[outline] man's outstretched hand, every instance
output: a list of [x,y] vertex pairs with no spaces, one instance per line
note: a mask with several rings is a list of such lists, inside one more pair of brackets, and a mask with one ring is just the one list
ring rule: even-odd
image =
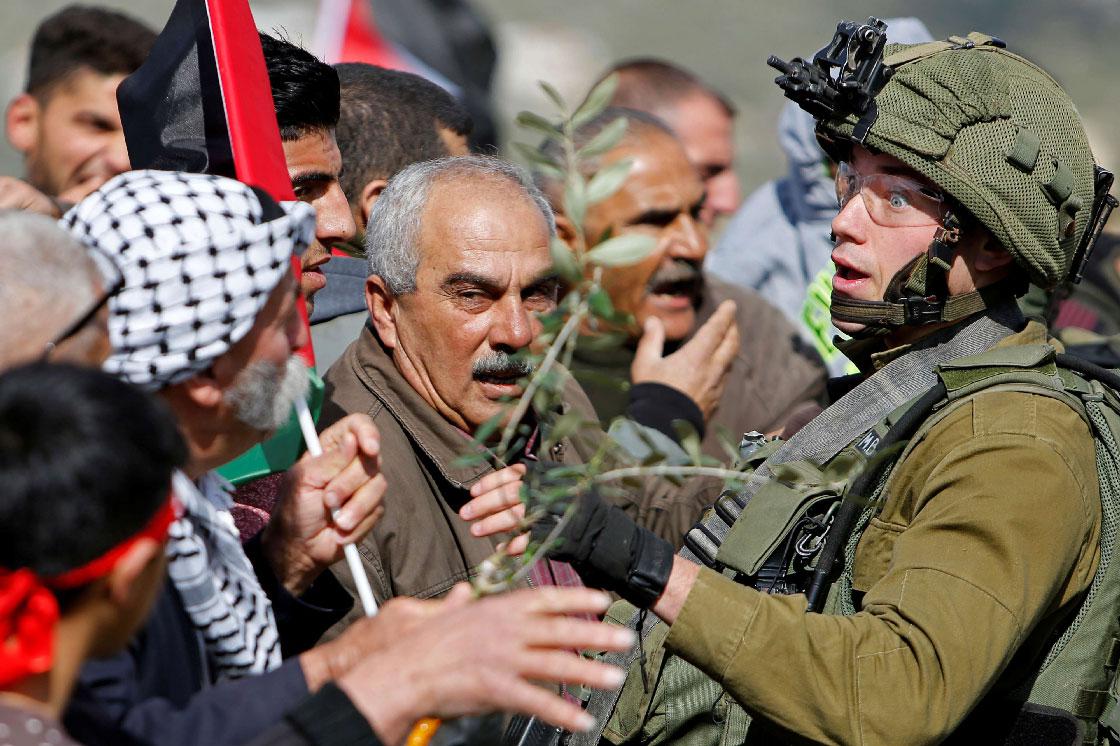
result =
[[456,587],[447,599],[410,616],[397,634],[387,629],[393,644],[376,649],[337,681],[385,744],[402,744],[413,723],[424,717],[452,718],[498,711],[532,715],[570,731],[587,730],[594,722],[581,708],[533,682],[576,684],[601,689],[617,689],[624,681],[624,672],[616,667],[581,657],[573,650],[626,651],[636,642],[632,630],[571,616],[603,614],[611,601],[605,593],[584,588],[547,588],[517,591],[476,601],[470,600],[470,588],[464,584]]
[[353,414],[337,422],[320,435],[324,454],[315,458],[306,453],[289,471],[286,488],[262,538],[272,568],[287,590],[295,595],[301,595],[322,571],[342,558],[344,545],[360,540],[370,531],[384,511],[382,501],[386,488],[385,478],[380,472],[380,451],[379,432],[367,414]]
[[661,322],[654,316],[646,320],[631,368],[631,383],[657,383],[669,386],[687,395],[698,405],[706,421],[710,418],[722,396],[728,371],[740,347],[739,331],[735,319],[736,304],[728,299],[722,303],[704,325],[700,327],[689,341],[673,353],[663,358],[665,335]]

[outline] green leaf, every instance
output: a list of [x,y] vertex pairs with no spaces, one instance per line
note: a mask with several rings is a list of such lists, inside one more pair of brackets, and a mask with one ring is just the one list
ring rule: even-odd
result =
[[524,143],[516,142],[511,145],[522,159],[526,161],[532,169],[554,179],[561,180],[565,177],[561,166],[543,153],[539,148]]
[[571,222],[582,230],[583,223],[586,215],[587,203],[587,185],[583,176],[578,173],[573,172],[568,174],[568,179],[565,186],[564,199],[564,211]]
[[504,411],[495,415],[480,425],[474,432],[474,440],[479,443],[485,443],[490,436],[496,431],[501,422],[502,418],[506,413]]
[[479,466],[487,462],[484,455],[480,453],[475,452],[471,453],[462,454],[453,459],[451,463],[452,468],[469,468]]
[[619,117],[608,124],[577,152],[580,159],[589,159],[610,151],[620,143],[626,131],[628,123],[624,117]]
[[547,429],[547,441],[550,443],[557,443],[587,426],[589,421],[584,418],[579,412],[570,412],[557,418],[555,422]]
[[604,201],[616,193],[624,185],[633,165],[633,159],[623,159],[601,169],[591,178],[587,190],[587,200],[589,205],[595,204]]
[[604,290],[600,288],[592,292],[587,299],[588,305],[591,311],[597,316],[605,320],[609,320],[613,319],[615,310],[609,294]]
[[728,457],[727,464],[732,465],[736,464],[740,458],[740,451],[737,443],[729,430],[724,426],[720,424],[716,424],[715,432],[718,444]]
[[559,110],[561,113],[566,115],[567,110],[567,106],[563,98],[555,87],[546,81],[538,81],[539,86],[545,94]]
[[516,118],[516,123],[521,127],[534,130],[539,132],[550,138],[555,138],[561,136],[561,129],[543,117],[531,111],[521,111]]
[[679,442],[681,447],[689,457],[693,465],[702,465],[704,460],[701,448],[701,440],[699,435],[691,424],[683,420],[673,420],[672,425],[679,435]]
[[[570,284],[576,284],[582,279],[583,273],[574,254],[566,243],[555,235],[550,241],[550,250],[554,268],[561,278]],[[563,321],[561,318],[556,328],[562,325]]]
[[572,118],[572,129],[577,129],[592,120],[606,109],[617,88],[619,80],[618,74],[611,74],[594,87]]
[[625,234],[610,239],[596,246],[588,252],[587,257],[588,261],[601,266],[610,267],[624,266],[637,263],[652,253],[656,247],[656,240],[649,236],[634,234]]

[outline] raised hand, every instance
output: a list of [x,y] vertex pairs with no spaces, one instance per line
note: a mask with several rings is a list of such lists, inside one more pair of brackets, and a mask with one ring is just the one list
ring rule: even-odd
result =
[[277,576],[289,591],[297,595],[303,592],[322,571],[342,558],[344,545],[359,540],[369,532],[385,510],[381,504],[386,488],[384,476],[380,472],[380,449],[379,434],[372,420],[366,414],[353,414],[337,422],[320,435],[324,454],[316,458],[306,454],[289,470],[285,491],[262,537],[267,555]]
[[740,345],[739,331],[735,319],[735,303],[729,300],[723,302],[705,324],[699,328],[690,340],[674,353],[663,357],[664,330],[660,320],[653,316],[646,320],[631,369],[631,383],[660,383],[681,391],[697,403],[706,421],[710,418],[722,396],[727,374]]

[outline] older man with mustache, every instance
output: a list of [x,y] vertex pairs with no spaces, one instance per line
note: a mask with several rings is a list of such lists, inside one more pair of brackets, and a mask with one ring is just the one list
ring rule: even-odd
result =
[[[697,335],[707,322],[731,314],[742,343],[730,366],[723,389],[708,385],[700,365],[676,369],[675,380],[662,381],[687,394],[699,405],[708,427],[703,439],[703,452],[724,461],[728,456],[718,437],[721,430],[736,441],[746,431],[779,432],[791,421],[805,421],[804,409],[820,410],[815,401],[823,393],[825,376],[820,358],[802,342],[780,311],[754,292],[728,284],[700,269],[708,248],[708,232],[701,219],[706,197],[704,186],[679,141],[666,124],[651,115],[629,109],[611,108],[576,132],[577,143],[586,143],[619,117],[628,121],[624,140],[589,166],[599,169],[627,159],[633,163],[625,182],[614,195],[589,207],[582,229],[588,243],[604,235],[642,234],[656,239],[657,249],[638,264],[605,269],[602,280],[616,308],[632,314],[636,320],[629,343],[613,351],[577,352],[572,369],[599,374],[585,379],[588,395],[603,420],[619,415],[628,402],[624,389],[612,381],[640,381],[649,377],[649,369],[660,364],[663,351],[675,351]],[[540,185],[557,210],[558,232],[568,241],[576,238],[576,227],[561,213],[563,185],[547,177]],[[546,153],[558,145],[545,143]]]
[[[554,227],[552,212],[543,196],[519,169],[491,157],[467,156],[414,164],[396,174],[373,207],[365,240],[371,269],[365,292],[371,321],[326,375],[327,395],[319,425],[326,426],[350,413],[369,413],[381,432],[381,463],[392,492],[383,517],[361,544],[362,556],[378,600],[404,595],[424,598],[442,596],[496,550],[496,530],[512,528],[516,518],[517,486],[525,466],[463,465],[458,457],[474,448],[471,436],[503,409],[504,402],[521,394],[519,382],[531,369],[518,353],[530,347],[542,329],[536,314],[556,308],[557,286],[549,246]],[[651,485],[626,506],[632,517],[677,542],[699,514],[706,497],[681,503],[671,485]],[[545,454],[530,444],[522,459],[578,463],[591,455],[601,433],[564,438]],[[562,408],[596,420],[594,409],[574,380],[565,390]],[[563,584],[576,579],[566,565],[541,563],[537,582]],[[698,355],[719,360],[717,334]],[[351,581],[341,564],[335,574],[345,586]]]

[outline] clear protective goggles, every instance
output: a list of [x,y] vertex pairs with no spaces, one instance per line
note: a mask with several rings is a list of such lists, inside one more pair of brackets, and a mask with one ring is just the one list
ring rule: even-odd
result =
[[915,179],[898,175],[877,173],[864,175],[855,170],[850,163],[843,161],[839,164],[835,181],[838,204],[841,211],[858,194],[862,195],[865,206],[872,220],[882,227],[917,227],[941,224],[948,210],[945,194]]

